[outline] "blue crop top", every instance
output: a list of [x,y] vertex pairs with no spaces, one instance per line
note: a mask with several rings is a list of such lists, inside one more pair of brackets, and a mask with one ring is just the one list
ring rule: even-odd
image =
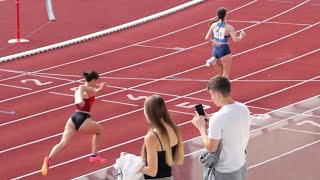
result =
[[225,27],[226,23],[224,22],[220,23],[222,22],[217,22],[217,26],[213,29],[214,36],[214,40],[221,43],[228,43],[230,35],[226,36],[225,33]]

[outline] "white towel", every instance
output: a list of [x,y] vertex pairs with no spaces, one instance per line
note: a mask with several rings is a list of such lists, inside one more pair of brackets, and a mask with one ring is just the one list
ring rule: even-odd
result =
[[75,100],[75,104],[81,104],[82,100],[83,102],[82,98],[81,93],[79,89],[79,87],[75,92],[74,96]]
[[138,180],[143,179],[144,175],[140,172],[139,171],[145,164],[142,158],[132,154],[127,154],[122,157],[121,157],[116,160],[116,164],[114,164],[115,169],[117,169],[120,174],[118,177],[118,180]]

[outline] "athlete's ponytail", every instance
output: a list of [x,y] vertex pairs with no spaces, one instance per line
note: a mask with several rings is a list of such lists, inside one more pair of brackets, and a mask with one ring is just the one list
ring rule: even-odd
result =
[[216,17],[215,16],[209,24],[208,27],[210,28],[211,27],[213,23],[217,22],[219,19],[217,16]]
[[221,20],[221,23],[217,31],[219,31],[219,30],[221,27],[225,19],[227,12],[225,8],[224,7],[220,7],[217,11],[217,14],[218,20]]

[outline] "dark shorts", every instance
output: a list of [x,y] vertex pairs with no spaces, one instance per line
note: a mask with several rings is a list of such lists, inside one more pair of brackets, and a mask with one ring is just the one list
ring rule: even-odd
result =
[[75,112],[71,117],[72,120],[75,125],[77,131],[78,130],[79,130],[80,127],[87,118],[90,118],[90,114],[89,114],[82,112]]
[[223,45],[218,45],[214,46],[212,53],[212,56],[218,59],[220,59],[220,58],[225,56],[232,53],[231,52],[231,51],[228,44],[221,44]]

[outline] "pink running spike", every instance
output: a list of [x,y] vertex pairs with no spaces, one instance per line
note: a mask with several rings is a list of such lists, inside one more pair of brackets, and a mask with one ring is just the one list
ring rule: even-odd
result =
[[46,156],[43,161],[42,170],[41,168],[41,173],[44,177],[45,176],[48,174],[49,168],[51,161],[49,157],[47,156]]
[[107,160],[105,158],[104,160],[101,156],[97,156],[93,157],[92,156],[89,158],[89,162],[94,163],[103,163]]

